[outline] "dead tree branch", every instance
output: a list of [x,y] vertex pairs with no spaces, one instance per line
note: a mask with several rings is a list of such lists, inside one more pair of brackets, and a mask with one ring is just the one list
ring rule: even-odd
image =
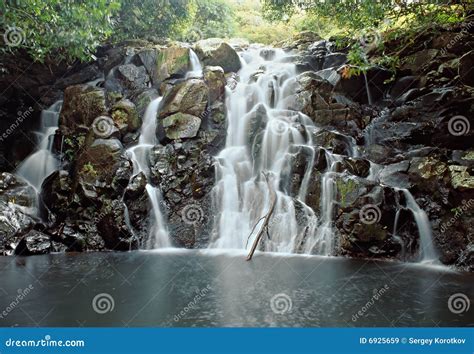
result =
[[248,238],[247,243],[249,239],[259,222],[264,219],[263,225],[258,232],[246,260],[249,261],[251,260],[260,240],[264,232],[266,229],[268,234],[268,225],[276,204],[277,198],[277,194],[273,187],[267,174],[263,173],[265,177],[270,194],[270,206],[268,211],[265,215],[260,218],[254,226]]

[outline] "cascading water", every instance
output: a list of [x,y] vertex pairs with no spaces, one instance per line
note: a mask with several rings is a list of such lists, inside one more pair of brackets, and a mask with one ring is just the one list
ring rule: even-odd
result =
[[[220,215],[214,227],[214,238],[210,245],[211,248],[245,248],[251,231],[257,222],[253,235],[257,233],[263,221],[258,222],[259,218],[269,210],[271,201],[271,193],[270,188],[276,190],[277,198],[270,225],[272,238],[264,240],[264,249],[268,251],[314,253],[313,247],[321,243],[319,238],[324,234],[316,230],[317,219],[312,209],[304,204],[311,172],[314,150],[311,136],[316,128],[308,117],[298,112],[289,110],[288,98],[293,94],[292,89],[296,77],[295,64],[288,63],[287,56],[282,50],[276,49],[272,61],[265,60],[260,49],[251,49],[243,54],[243,67],[239,73],[240,81],[232,92],[227,88],[228,129],[225,149],[216,157],[216,170],[217,180],[213,191],[215,203],[220,211]],[[285,173],[286,167],[291,165],[292,152],[294,148],[301,148],[309,151],[310,162],[306,168],[298,194],[294,199],[281,186],[287,184]],[[308,226],[303,230],[298,226],[296,204],[302,205]],[[307,240],[302,250],[297,250],[298,242],[304,232]],[[263,177],[263,172],[269,175],[268,184]]]
[[[149,165],[149,155],[150,151],[158,142],[156,136],[156,124],[157,114],[162,97],[159,97],[150,102],[145,112],[141,129],[138,145],[129,148],[127,152],[133,163],[134,175],[143,172],[149,182],[151,175]],[[146,189],[151,205],[151,210],[150,214],[151,220],[151,225],[149,229],[147,244],[146,245],[148,249],[170,247],[171,245],[167,228],[160,206],[162,198],[160,189],[147,182]]]
[[59,123],[59,114],[61,109],[62,101],[57,101],[47,109],[41,112],[41,123],[40,130],[36,134],[39,142],[35,151],[21,163],[17,169],[16,174],[23,178],[27,181],[39,192],[44,179],[57,169],[60,163],[52,151],[53,147],[53,139]]
[[[438,256],[432,240],[433,240],[430,223],[427,214],[419,207],[414,198],[412,194],[406,189],[396,189],[403,193],[405,197],[406,202],[406,206],[412,213],[416,222],[420,239],[420,252],[419,261],[428,263],[431,262],[438,262]],[[396,232],[396,228],[394,232]]]
[[[312,136],[318,130],[309,118],[299,112],[290,110],[296,74],[294,66],[282,50],[275,49],[271,60],[265,60],[262,50],[252,48],[242,54],[242,68],[239,73],[240,80],[233,90],[227,88],[228,129],[225,149],[216,156],[216,184],[213,191],[214,202],[220,213],[215,222],[210,248],[233,248],[242,249],[247,247],[263,225],[261,217],[271,209],[271,190],[276,191],[277,199],[269,226],[269,236],[260,245],[265,251],[288,252],[298,252],[312,254],[331,255],[334,250],[334,212],[337,201],[336,177],[342,174],[337,171],[344,157],[325,150],[327,169],[321,175],[320,214],[317,218],[312,209],[304,204],[314,165],[315,151]],[[409,191],[400,189],[405,196],[406,206],[413,214],[419,230],[423,261],[436,260],[436,253],[432,240],[429,220],[424,212],[417,204]],[[291,158],[297,150],[305,150],[308,162],[297,195],[292,197],[285,188],[289,181],[285,172],[292,163]],[[382,166],[371,163],[369,180],[378,182]],[[360,155],[354,139],[348,139],[346,150],[352,158]],[[297,221],[298,207],[303,209],[306,227],[302,228]],[[396,224],[393,237],[401,241],[396,235]],[[270,176],[267,183],[263,174]]]
[[185,77],[186,79],[194,77],[202,77],[203,73],[202,65],[201,64],[198,57],[195,52],[191,49],[189,54],[190,58],[191,70],[187,72]]

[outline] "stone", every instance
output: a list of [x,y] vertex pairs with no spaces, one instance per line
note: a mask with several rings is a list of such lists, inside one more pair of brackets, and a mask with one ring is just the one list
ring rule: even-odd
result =
[[31,230],[22,238],[18,245],[15,249],[15,254],[24,256],[33,255],[39,255],[46,254],[50,252],[52,248],[52,244],[49,236],[40,232],[35,230]]
[[[167,138],[172,140],[188,138],[192,138],[196,136],[198,132],[201,125],[201,119],[195,116],[179,112],[174,114],[167,117],[160,121],[160,126],[164,131]],[[161,141],[162,140],[160,136],[162,134],[158,134]]]
[[474,50],[471,50],[471,51],[465,54],[460,58],[459,63],[458,73],[460,77],[462,82],[466,85],[473,87],[474,87],[474,75],[472,72],[472,70],[474,66]]
[[195,46],[195,51],[200,60],[204,65],[211,66],[220,66],[226,73],[231,72],[237,72],[241,67],[240,58],[234,49],[228,44],[220,39],[212,38],[198,41]]
[[187,47],[175,45],[170,47],[162,49],[158,55],[156,63],[156,71],[153,77],[153,83],[155,87],[165,80],[169,78],[178,77],[183,77],[189,69],[191,64],[190,61],[190,49]]
[[76,162],[75,182],[82,194],[85,198],[94,200],[103,193],[113,196],[121,195],[121,193],[128,183],[130,177],[132,172],[132,166],[130,161],[126,155],[122,145],[118,139],[96,139],[91,145],[86,148],[79,156]]
[[172,88],[163,98],[159,115],[160,120],[165,117],[179,112],[198,117],[203,117],[204,113],[205,113],[209,95],[208,89],[204,81],[199,79],[191,79],[174,86]]
[[64,135],[75,133],[80,127],[90,127],[95,118],[106,113],[107,111],[105,100],[105,93],[103,89],[87,85],[75,85],[67,88],[64,92],[64,100],[60,115],[60,128]]
[[2,172],[0,175],[0,200],[6,203],[12,203],[22,207],[36,209],[37,198],[35,189],[20,177],[14,175],[7,172]]
[[209,100],[212,102],[218,99],[223,100],[225,95],[226,77],[225,79],[224,71],[221,67],[217,66],[206,66],[203,71],[204,81],[209,89]]
[[35,224],[34,219],[23,213],[20,207],[12,203],[7,203],[1,200],[0,201],[0,254],[7,255],[11,254],[18,244],[22,236],[28,232]]
[[122,99],[113,106],[111,110],[111,116],[113,120],[118,127],[123,127],[121,131],[123,130],[131,132],[138,130],[141,126],[142,122],[137,112],[136,107],[134,103],[127,99]]

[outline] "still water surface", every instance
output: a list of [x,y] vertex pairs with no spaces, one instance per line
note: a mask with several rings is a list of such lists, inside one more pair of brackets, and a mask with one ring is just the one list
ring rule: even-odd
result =
[[[27,257],[0,257],[0,309],[7,309],[0,321],[0,326],[205,326],[284,326],[297,327],[340,326],[474,326],[473,308],[460,314],[453,314],[448,307],[448,299],[452,294],[461,293],[473,300],[474,276],[444,269],[404,263],[382,262],[325,257],[267,254],[257,253],[251,262],[246,262],[244,254],[206,251],[164,250],[147,252],[59,254]],[[20,292],[31,285],[32,289],[16,304],[12,305]]]

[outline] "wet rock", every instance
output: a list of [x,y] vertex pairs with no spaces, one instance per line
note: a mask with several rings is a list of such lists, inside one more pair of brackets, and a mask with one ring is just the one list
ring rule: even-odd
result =
[[162,103],[162,107],[159,113],[159,117],[160,119],[179,112],[198,117],[202,117],[206,109],[209,93],[206,85],[203,80],[197,79],[191,79],[174,86],[164,97]]
[[160,121],[158,129],[158,136],[161,142],[164,138],[161,131],[165,131],[164,132],[165,137],[172,140],[188,138],[192,138],[196,136],[198,132],[201,125],[201,119],[192,115],[179,112],[168,116]]
[[225,93],[226,79],[224,74],[224,70],[220,67],[216,66],[208,66],[203,69],[204,81],[209,89],[209,100],[212,102],[217,99],[223,99]]
[[34,227],[35,222],[32,218],[21,211],[21,208],[14,204],[5,202],[0,199],[0,250],[1,254],[6,255],[11,254],[18,244],[22,236]]
[[132,166],[130,161],[126,155],[122,145],[117,139],[97,139],[81,153],[76,162],[76,177],[74,181],[78,185],[81,195],[87,199],[84,202],[88,199],[94,200],[104,193],[110,196],[119,196],[127,184],[132,172]]
[[433,60],[439,55],[439,50],[435,49],[425,49],[405,57],[402,61],[401,65],[400,70],[408,72],[415,74],[418,74],[429,71],[430,67],[435,65]]
[[356,176],[361,177],[367,177],[369,174],[370,166],[370,162],[367,160],[360,158],[347,158],[343,160],[343,165],[346,170],[350,173]]
[[64,92],[64,100],[60,115],[60,130],[66,135],[76,132],[81,127],[87,127],[91,125],[96,117],[106,113],[105,94],[104,90],[96,87],[85,85],[77,85],[66,88]]
[[68,209],[72,195],[73,181],[68,171],[60,170],[56,171],[46,178],[42,185],[41,194],[42,199],[47,208],[58,215],[62,215],[68,213]]
[[459,61],[459,66],[458,73],[460,77],[462,82],[466,85],[473,87],[474,87],[474,76],[471,71],[474,66],[474,50],[471,50],[471,51],[462,56]]
[[403,95],[409,90],[417,88],[419,81],[418,77],[416,76],[405,76],[400,78],[399,77],[390,90],[390,95],[393,99],[397,99]]
[[105,248],[104,242],[98,233],[96,225],[103,216],[99,213],[92,221],[82,220],[76,216],[74,220],[69,220],[62,224],[56,226],[51,232],[53,243],[53,247],[58,248],[67,252],[101,251]]
[[36,192],[34,188],[25,181],[19,177],[12,174],[3,171],[0,175],[0,200],[6,203],[12,203],[22,207],[35,209],[37,201]]
[[97,225],[98,230],[105,243],[105,248],[114,250],[125,251],[139,248],[139,240],[134,235],[132,230],[127,225],[127,223],[124,204],[119,200],[114,200],[112,201],[106,201],[103,206],[100,212],[101,216],[102,216]]
[[346,55],[342,53],[332,53],[330,54],[325,56],[324,61],[324,63],[322,69],[332,68],[334,67],[338,67],[346,63],[347,59]]
[[354,75],[350,77],[341,77],[335,86],[335,90],[344,94],[355,101],[361,103],[369,103],[368,93],[366,86],[366,77],[370,95],[372,102],[375,102],[381,98],[382,98],[387,86],[386,81],[391,77],[391,73],[387,70],[376,67],[372,67],[367,71],[366,75]]
[[136,96],[132,97],[133,103],[135,104],[138,117],[143,117],[150,102],[159,97],[158,91],[155,89],[147,89]]
[[320,146],[331,151],[336,154],[343,154],[350,155],[351,148],[351,144],[348,140],[348,138],[341,134],[334,132],[325,130],[321,130],[315,134],[314,139],[314,143],[316,146]]
[[156,70],[155,74],[153,78],[153,82],[155,87],[166,79],[170,78],[179,77],[183,77],[190,68],[190,49],[186,47],[175,45],[161,50],[158,56],[156,64]]
[[130,181],[125,190],[125,199],[134,199],[140,196],[145,192],[145,188],[147,183],[147,179],[144,173],[140,172],[131,178]]
[[195,44],[195,51],[200,60],[204,65],[211,66],[219,66],[226,72],[237,72],[241,67],[240,58],[234,49],[227,43],[219,39],[212,38],[212,39],[201,40]]
[[137,112],[136,107],[134,103],[127,99],[123,99],[118,102],[112,107],[111,112],[111,116],[116,125],[117,125],[122,133],[128,131],[130,132],[135,131],[140,128],[142,123],[140,118]]
[[15,254],[24,256],[33,255],[40,255],[49,253],[52,249],[52,244],[49,236],[40,232],[35,230],[31,230],[22,238],[18,245],[15,249]]

